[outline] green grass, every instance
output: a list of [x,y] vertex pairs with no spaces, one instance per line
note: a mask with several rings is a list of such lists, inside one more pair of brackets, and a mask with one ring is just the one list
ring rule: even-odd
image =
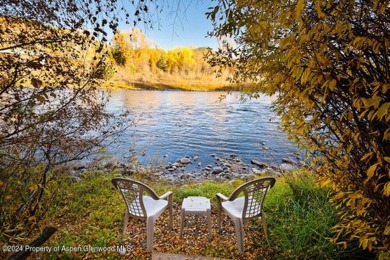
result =
[[[331,235],[331,228],[337,223],[336,210],[328,201],[328,191],[315,186],[313,177],[302,175],[297,177],[283,178],[278,178],[275,186],[269,193],[265,201],[265,207],[271,247],[266,243],[265,239],[260,238],[256,246],[264,248],[272,258],[314,258],[325,259],[342,257],[344,252],[328,241],[327,237]],[[111,184],[111,180],[116,173],[106,174],[100,171],[86,173],[81,182],[74,182],[68,177],[59,177],[48,186],[48,192],[56,192],[56,198],[41,225],[53,225],[58,227],[58,231],[49,241],[51,247],[62,246],[75,247],[79,245],[102,246],[118,245],[121,241],[121,237],[124,205],[121,197]],[[216,210],[216,204],[215,194],[220,193],[228,195],[243,181],[234,181],[232,185],[227,182],[212,182],[192,183],[181,186],[161,181],[157,182],[144,175],[131,176],[151,186],[160,195],[169,190],[174,191],[174,201],[178,206],[186,196],[205,196],[212,199],[213,207]],[[89,252],[62,252],[61,255],[53,254],[49,257],[71,258],[77,257],[88,257]],[[263,229],[258,221],[253,221],[253,229]],[[104,257],[113,257],[108,252]]]
[[[58,230],[50,242],[51,248],[60,247],[76,247],[82,245],[89,245],[93,247],[98,247],[109,246],[119,244],[121,237],[119,227],[123,220],[123,213],[122,202],[120,196],[116,196],[116,191],[111,184],[112,175],[106,175],[100,171],[90,172],[83,177],[83,181],[77,182],[73,182],[71,178],[67,177],[59,177],[58,180],[50,182],[48,189],[51,192],[56,192],[56,198],[46,216],[45,224],[57,226]],[[52,255],[54,257],[69,258],[78,257],[85,253],[75,252],[61,252],[61,254],[56,253]]]
[[265,207],[267,211],[267,221],[270,232],[270,241],[276,252],[280,256],[306,259],[310,258],[323,259],[336,258],[344,256],[342,251],[333,244],[329,242],[328,237],[332,236],[331,229],[337,222],[337,214],[335,208],[328,201],[329,191],[316,186],[314,177],[301,172],[301,175],[291,176],[278,180],[276,184],[265,201]]

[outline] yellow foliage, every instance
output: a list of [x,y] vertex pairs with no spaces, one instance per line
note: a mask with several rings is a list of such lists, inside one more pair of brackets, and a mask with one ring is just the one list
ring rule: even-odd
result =
[[[220,10],[220,20],[216,19],[215,36],[230,35],[240,46],[231,46],[238,51],[219,56],[221,64],[229,64],[232,59],[237,65],[237,75],[237,82],[243,78],[259,82],[259,90],[271,95],[276,95],[275,108],[281,117],[283,130],[287,132],[290,137],[312,153],[312,165],[321,177],[320,184],[331,188],[334,192],[333,200],[341,210],[340,222],[335,228],[335,242],[345,246],[356,239],[362,248],[381,254],[390,250],[388,232],[390,209],[390,80],[389,67],[390,37],[387,29],[390,25],[390,8],[389,1],[372,0],[363,2],[349,0],[345,1],[315,1],[295,0],[288,5],[273,1],[239,1],[240,5],[228,5]],[[225,4],[229,0],[221,0]],[[266,28],[265,23],[271,26]]]

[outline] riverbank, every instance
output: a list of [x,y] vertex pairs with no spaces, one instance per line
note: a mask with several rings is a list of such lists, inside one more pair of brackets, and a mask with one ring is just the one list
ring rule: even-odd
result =
[[212,164],[203,165],[199,160],[199,156],[184,156],[171,163],[156,165],[153,167],[141,165],[132,159],[132,163],[120,163],[115,160],[104,162],[96,161],[95,163],[74,165],[71,169],[71,176],[77,181],[85,172],[98,170],[115,171],[124,176],[130,176],[136,173],[146,174],[160,180],[168,181],[172,183],[182,183],[220,180],[221,181],[227,181],[236,179],[246,181],[265,176],[281,177],[285,174],[289,174],[300,169],[306,169],[310,168],[302,160],[294,160],[290,158],[282,158],[280,165],[271,165],[255,159],[252,159],[250,164],[246,164],[243,160],[233,153],[228,157],[219,157],[212,153],[210,157],[214,159]]
[[218,78],[211,75],[206,76],[190,77],[187,75],[181,75],[181,76],[162,73],[154,75],[149,73],[147,76],[142,73],[130,73],[123,68],[117,66],[116,72],[112,78],[103,83],[103,87],[145,90],[170,90],[193,91],[237,91],[252,92],[256,90],[254,84],[247,83],[239,84],[233,83],[221,77]]
[[[154,189],[159,195],[171,190],[174,195],[174,229],[168,233],[168,214],[164,213],[156,220],[155,227],[154,252],[182,254],[225,258],[230,259],[242,258],[247,259],[263,258],[267,259],[284,258],[318,258],[333,259],[347,256],[345,251],[330,243],[327,237],[331,236],[331,227],[337,223],[336,209],[328,202],[328,190],[316,187],[314,176],[301,171],[297,171],[287,177],[278,177],[274,188],[268,193],[264,206],[266,212],[270,244],[275,246],[269,246],[264,237],[260,223],[255,220],[247,222],[245,226],[245,252],[242,256],[238,254],[234,229],[229,218],[223,213],[223,234],[217,233],[217,210],[216,193],[228,195],[245,181],[235,179],[234,181],[210,180],[195,183],[188,180],[183,186],[157,178],[149,172],[137,172],[124,174],[126,177],[142,181]],[[76,180],[62,174],[55,175],[47,188],[48,192],[56,191],[57,195],[52,202],[52,206],[45,218],[40,221],[41,226],[51,225],[59,229],[46,245],[51,248],[78,248],[88,244],[90,248],[110,248],[114,246],[123,246],[127,249],[124,255],[128,258],[140,258],[149,259],[151,254],[146,252],[144,242],[146,238],[145,223],[131,218],[126,236],[121,236],[122,230],[124,204],[119,192],[111,185],[111,179],[116,176],[123,176],[117,169],[109,170],[114,165],[106,165],[102,170],[87,170]],[[193,220],[186,228],[184,236],[180,238],[180,213],[182,200],[189,196],[204,196],[211,199],[212,219],[212,240],[208,240],[206,222]],[[76,251],[62,250],[47,254],[41,252],[41,257],[80,258],[101,258],[124,257],[117,250]]]
[[169,82],[147,81],[137,81],[127,80],[125,81],[109,81],[101,85],[106,88],[120,88],[134,90],[168,90],[191,91],[234,91],[251,92],[255,91],[254,85],[248,84],[228,84],[208,82],[198,81],[200,82],[188,82],[184,81],[180,82]]
[[243,87],[238,85],[230,84],[222,84],[199,82],[168,82],[146,81],[113,81],[103,84],[103,87],[116,88],[130,89],[135,90],[168,90],[191,91],[242,91]]

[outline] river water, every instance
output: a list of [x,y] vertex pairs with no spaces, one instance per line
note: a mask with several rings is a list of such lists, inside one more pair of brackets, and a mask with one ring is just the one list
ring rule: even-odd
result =
[[[107,111],[118,114],[127,108],[136,124],[131,126],[119,138],[116,143],[108,148],[108,152],[122,162],[132,151],[137,157],[139,162],[144,165],[152,165],[164,163],[172,163],[185,156],[198,156],[200,161],[203,165],[210,164],[214,161],[213,155],[220,157],[225,157],[235,154],[248,164],[253,158],[271,165],[277,165],[281,163],[282,158],[290,158],[296,160],[297,149],[291,142],[287,141],[286,135],[278,129],[279,119],[271,109],[271,98],[266,96],[255,99],[250,99],[243,102],[240,98],[241,94],[237,92],[229,94],[225,92],[199,92],[128,90],[123,89],[110,90],[111,97],[107,107]],[[223,95],[227,96],[221,100]]]

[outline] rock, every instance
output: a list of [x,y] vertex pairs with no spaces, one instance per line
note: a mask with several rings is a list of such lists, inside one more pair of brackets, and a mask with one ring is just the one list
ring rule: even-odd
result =
[[127,166],[127,170],[132,173],[135,173],[136,171],[137,170],[135,165],[131,164],[130,164],[128,165]]
[[263,172],[263,170],[260,170],[256,168],[253,168],[251,169],[254,174],[262,174]]
[[77,165],[73,168],[75,169],[73,170],[80,171],[86,168],[86,166],[84,165]]
[[241,179],[245,181],[249,180],[248,179],[248,176],[247,175],[243,175],[239,177],[241,178],[239,179]]
[[180,163],[185,164],[189,164],[191,162],[189,158],[185,157],[181,159],[180,158]]
[[193,159],[195,161],[199,160],[199,156],[194,156]]
[[212,154],[209,156],[214,157],[215,157],[215,154]]
[[171,165],[175,167],[180,167],[181,165],[177,162],[176,162]]
[[127,166],[126,164],[122,163],[121,164],[120,162],[119,167],[124,168],[128,167]]
[[191,179],[192,177],[192,175],[188,173],[186,173],[182,175],[178,178],[183,179]]
[[261,168],[265,168],[268,167],[267,164],[266,164],[254,159],[252,159],[251,162],[252,164],[256,165]]
[[297,164],[297,162],[289,158],[282,158],[282,162],[285,163],[295,165]]
[[228,168],[231,168],[232,166],[228,163],[223,163],[223,167],[224,166]]
[[288,163],[284,163],[279,166],[279,167],[282,172],[291,172],[297,169],[294,165]]
[[212,173],[214,174],[218,174],[222,172],[223,172],[223,168],[218,166],[216,167],[214,167]]
[[199,168],[200,166],[201,168],[202,163],[200,162],[197,164]]
[[265,174],[278,176],[282,176],[282,174],[279,170],[279,169],[276,170],[272,168],[268,168],[266,169],[265,169],[263,173]]
[[107,162],[104,166],[105,169],[108,169],[113,168],[114,164],[111,162]]
[[232,179],[232,176],[228,175],[227,176],[226,174],[225,179],[228,180]]

